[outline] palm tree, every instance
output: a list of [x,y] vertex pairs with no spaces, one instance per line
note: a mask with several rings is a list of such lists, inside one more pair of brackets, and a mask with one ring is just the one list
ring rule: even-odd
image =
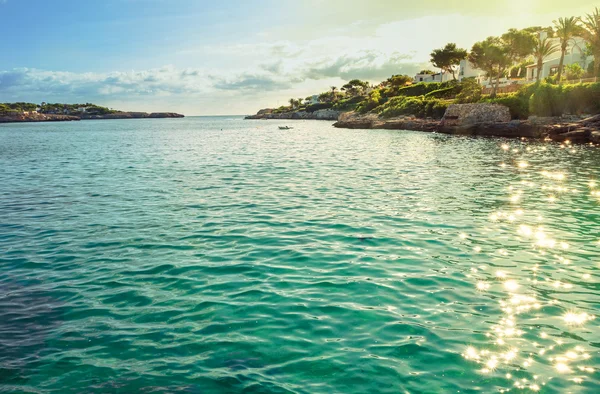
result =
[[539,82],[543,66],[544,59],[550,55],[558,50],[558,45],[553,43],[547,38],[543,39],[537,38],[533,53],[533,55],[537,61],[537,74],[536,81]]
[[594,57],[594,77],[597,77],[600,69],[600,10],[596,7],[592,14],[587,14],[581,21],[583,25],[582,34],[588,43],[590,47],[592,54]]
[[292,109],[294,109],[296,105],[296,99],[292,98],[288,101],[290,104]]
[[575,17],[566,17],[564,18],[560,18],[553,22],[555,26],[556,35],[560,41],[561,56],[558,70],[557,79],[558,83],[561,83],[562,73],[563,73],[564,59],[568,45],[569,41],[578,34],[581,30],[579,23],[579,18]]

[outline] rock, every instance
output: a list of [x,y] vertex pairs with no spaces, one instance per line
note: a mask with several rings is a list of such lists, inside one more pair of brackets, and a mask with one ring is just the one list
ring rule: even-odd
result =
[[78,121],[81,119],[79,117],[68,115],[48,114],[34,113],[26,114],[20,114],[0,116],[0,123],[9,123],[32,122],[50,122],[73,121]]
[[510,122],[511,116],[508,107],[499,104],[477,103],[471,104],[451,104],[447,109],[441,123],[441,128],[467,127],[474,125],[488,124],[498,122]]
[[321,109],[323,110],[318,110],[314,112],[313,113],[313,118],[319,120],[338,120],[338,119],[342,112],[330,109]]
[[586,128],[581,128],[576,130],[560,134],[552,135],[549,137],[554,141],[560,142],[569,141],[575,143],[589,142],[591,137],[592,131]]
[[262,109],[255,115],[246,116],[245,119],[253,120],[258,119],[305,119],[328,120],[337,120],[341,113],[342,112],[330,109],[326,109],[318,110],[313,112],[299,111],[295,111],[274,113],[272,109]]
[[403,130],[426,131],[431,132],[437,130],[439,121],[422,119],[402,117],[387,119],[380,118],[374,114],[361,115],[353,112],[342,113],[337,121],[333,126],[339,128],[362,129],[384,129]]

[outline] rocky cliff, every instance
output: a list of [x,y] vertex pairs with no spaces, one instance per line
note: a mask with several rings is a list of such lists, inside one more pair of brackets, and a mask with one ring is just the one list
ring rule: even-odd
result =
[[337,120],[342,112],[329,109],[325,109],[319,110],[312,112],[300,111],[296,111],[280,113],[276,113],[269,109],[264,109],[259,111],[256,115],[247,116],[245,119],[302,119],[325,120]]

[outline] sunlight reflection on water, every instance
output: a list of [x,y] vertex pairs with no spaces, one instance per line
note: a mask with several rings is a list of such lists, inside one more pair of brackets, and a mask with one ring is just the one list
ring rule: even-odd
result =
[[[569,201],[561,202],[561,196],[567,194],[579,194],[583,184],[589,186],[591,198],[600,197],[600,191],[595,191],[596,181],[587,179],[577,179],[577,174],[567,174],[563,171],[542,170],[524,160],[521,155],[517,160],[510,156],[524,152],[506,143],[499,146],[508,156],[500,165],[503,171],[515,171],[515,176],[523,178],[518,183],[507,187],[509,208],[500,209],[490,213],[489,220],[495,231],[500,233],[513,231],[522,246],[542,259],[530,264],[530,277],[524,278],[503,270],[497,270],[492,277],[486,267],[472,270],[476,289],[481,292],[493,292],[499,295],[499,305],[503,313],[498,321],[491,325],[486,335],[489,339],[488,345],[480,349],[469,344],[462,354],[464,358],[477,364],[481,374],[503,374],[508,384],[499,392],[507,392],[512,388],[539,391],[552,380],[569,380],[579,385],[596,370],[589,363],[593,349],[578,344],[577,332],[595,320],[596,316],[568,306],[566,302],[550,298],[541,301],[535,295],[545,288],[551,288],[565,292],[571,291],[577,285],[553,278],[554,273],[572,269],[569,243],[559,239],[558,231],[543,225],[544,219],[539,213],[529,209],[529,202],[546,200],[548,204],[561,204],[555,209],[570,210]],[[524,150],[530,155],[548,148],[527,146]],[[582,281],[589,281],[592,275],[585,273],[580,276]],[[508,259],[510,255],[504,250],[497,250],[498,254]],[[565,185],[568,178],[573,178],[574,185]],[[569,147],[571,143],[567,141],[560,148]],[[568,152],[575,155],[578,150],[573,148]],[[547,332],[550,327],[554,329],[552,335]],[[536,174],[542,175],[542,179],[536,179]],[[483,232],[490,232],[489,228]]]

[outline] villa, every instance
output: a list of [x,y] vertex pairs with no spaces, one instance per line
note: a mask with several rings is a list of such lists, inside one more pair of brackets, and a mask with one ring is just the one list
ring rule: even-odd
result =
[[434,74],[418,74],[414,77],[414,81],[415,83],[424,82],[428,83],[433,82],[446,82],[452,80],[452,75],[449,73],[438,73]]
[[[579,64],[585,71],[594,59],[586,53],[586,41],[580,37],[576,37],[570,40],[564,60],[564,67],[574,64]],[[485,71],[477,69],[465,58],[460,63],[457,75],[457,79],[461,81],[466,78],[475,78],[482,85],[487,87],[491,86],[491,81]],[[512,84],[521,84],[534,82],[537,78],[537,68],[536,59],[531,57],[532,64],[526,67],[526,74],[524,79],[501,78],[499,82],[500,87]],[[540,75],[540,81],[557,73],[561,55],[560,49],[544,60],[542,69]],[[443,82],[450,81],[453,76],[449,73],[438,73],[436,74],[417,74],[414,78],[414,83],[425,82]],[[559,38],[549,38],[551,42],[559,47],[560,43]],[[539,38],[543,40],[547,38],[547,33],[542,32]]]
[[[566,52],[564,60],[564,65],[566,66],[574,64],[579,64],[586,71],[590,63],[594,60],[593,56],[588,56],[586,53],[586,41],[580,37],[575,37],[569,41],[569,45]],[[556,74],[559,66],[561,54],[560,49],[544,60],[542,69],[540,75],[540,80]],[[526,80],[530,82],[537,80],[537,64],[533,64],[527,67]],[[551,38],[549,41],[558,46],[561,44],[558,38]],[[542,40],[546,38],[546,33],[542,33],[541,38]]]

